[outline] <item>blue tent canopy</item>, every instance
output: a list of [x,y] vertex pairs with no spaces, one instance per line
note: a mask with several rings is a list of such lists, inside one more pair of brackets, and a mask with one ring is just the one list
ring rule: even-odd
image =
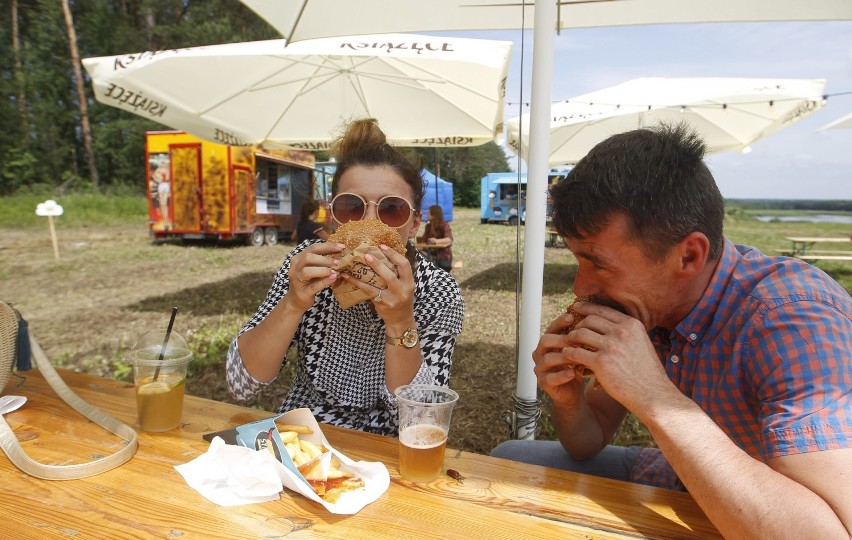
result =
[[453,221],[453,184],[437,176],[430,171],[424,168],[421,172],[421,176],[424,181],[424,196],[421,207],[424,221],[426,219],[428,208],[436,204],[442,207],[445,221]]

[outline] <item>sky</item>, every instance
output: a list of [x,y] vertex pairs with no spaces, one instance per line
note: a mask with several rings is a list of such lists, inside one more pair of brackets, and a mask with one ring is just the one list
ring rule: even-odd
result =
[[[708,156],[707,161],[725,198],[822,199],[852,200],[852,129],[834,129],[817,133],[818,128],[852,112],[852,22],[824,22],[725,23],[639,26],[565,30],[555,38],[552,101],[563,100],[640,77],[724,77],[825,79],[828,101],[821,110],[791,126],[753,144],[751,153],[726,152]],[[522,100],[529,102],[531,79],[533,35],[531,31],[476,31],[472,32],[433,32],[429,34],[514,41],[514,46],[507,88],[505,120],[529,112],[529,108],[517,105]]]

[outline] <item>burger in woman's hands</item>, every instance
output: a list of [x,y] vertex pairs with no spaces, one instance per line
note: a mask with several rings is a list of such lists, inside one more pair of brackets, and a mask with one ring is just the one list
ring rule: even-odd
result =
[[[347,247],[339,254],[340,262],[337,269],[342,274],[346,274],[379,289],[385,289],[387,284],[367,263],[363,256],[368,253],[396,273],[396,267],[378,247],[383,244],[404,255],[406,251],[405,245],[397,231],[379,220],[371,217],[359,220],[350,221],[342,225],[329,237],[328,241],[343,244]],[[342,308],[346,309],[356,304],[375,297],[340,277],[331,287]]]

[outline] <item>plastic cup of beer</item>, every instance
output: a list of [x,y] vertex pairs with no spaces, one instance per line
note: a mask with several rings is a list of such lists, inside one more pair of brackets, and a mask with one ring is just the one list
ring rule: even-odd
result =
[[395,390],[399,414],[399,444],[400,474],[404,479],[415,482],[429,482],[435,480],[442,471],[452,411],[459,396],[452,390],[441,386],[412,384],[401,386]]
[[148,432],[161,432],[173,429],[180,426],[184,399],[187,368],[193,357],[183,337],[172,331],[164,349],[165,333],[153,331],[142,335],[131,350],[129,360],[133,367],[138,423],[141,430]]

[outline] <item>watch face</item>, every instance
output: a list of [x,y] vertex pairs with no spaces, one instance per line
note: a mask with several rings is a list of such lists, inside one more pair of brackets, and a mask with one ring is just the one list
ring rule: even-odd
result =
[[402,342],[405,347],[410,348],[414,347],[418,341],[418,334],[416,330],[412,329],[408,329],[402,336]]

